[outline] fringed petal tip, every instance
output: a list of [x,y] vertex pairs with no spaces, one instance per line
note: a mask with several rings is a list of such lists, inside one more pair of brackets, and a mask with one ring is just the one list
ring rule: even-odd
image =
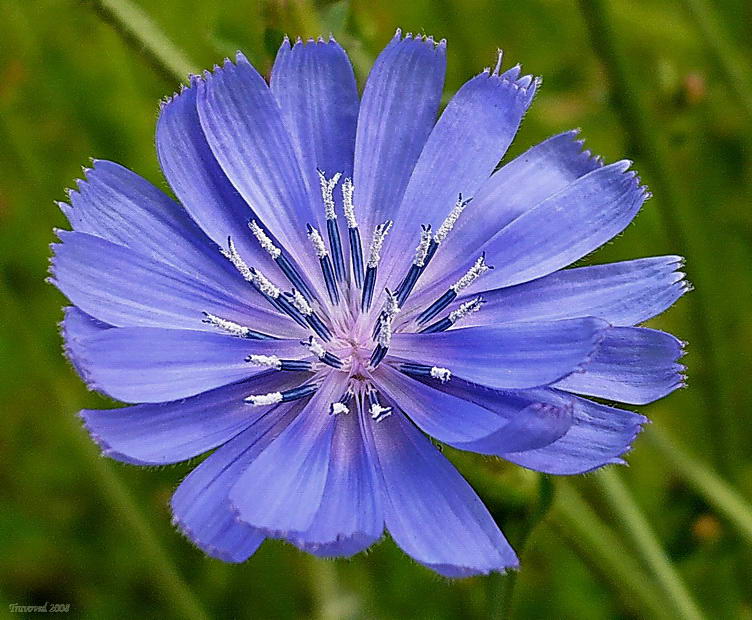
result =
[[255,549],[236,549],[228,550],[212,544],[207,543],[183,520],[178,517],[175,513],[175,509],[171,501],[171,507],[173,511],[172,522],[173,526],[189,541],[209,557],[228,563],[239,564],[248,560],[262,544],[263,540],[257,545]]
[[397,28],[393,37],[390,43],[390,45],[394,44],[405,43],[412,41],[419,43],[424,43],[434,50],[438,50],[443,53],[445,51],[447,43],[446,39],[442,38],[437,42],[433,35],[419,34],[414,34],[411,32],[403,33],[401,28]]
[[349,558],[361,553],[365,552],[372,546],[379,543],[381,537],[376,538],[371,534],[364,532],[357,532],[344,536],[339,536],[334,540],[326,542],[310,542],[301,538],[294,533],[289,533],[281,538],[302,551],[323,558]]
[[419,563],[447,579],[460,579],[478,576],[487,576],[493,573],[504,575],[520,569],[519,560],[515,554],[513,562],[507,563],[497,566],[492,566],[480,568],[476,567],[465,567],[460,565],[444,564],[427,564]]
[[155,466],[161,464],[141,460],[131,457],[113,448],[105,438],[100,433],[97,425],[95,421],[96,416],[102,412],[95,410],[88,410],[84,409],[77,414],[84,428],[92,439],[101,450],[102,456],[126,464],[137,466]]

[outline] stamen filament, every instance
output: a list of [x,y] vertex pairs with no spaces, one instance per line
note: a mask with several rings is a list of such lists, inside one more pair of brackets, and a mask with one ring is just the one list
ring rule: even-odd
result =
[[466,316],[479,310],[484,302],[480,296],[475,299],[465,302],[456,309],[450,312],[448,316],[436,322],[421,330],[420,333],[434,333],[444,331]]
[[348,406],[349,401],[353,398],[354,394],[351,389],[348,388],[338,402],[333,402],[330,407],[329,415],[347,414],[351,411]]
[[320,233],[317,229],[309,224],[307,224],[308,236],[312,243],[315,251],[319,259],[328,294],[332,304],[337,305],[339,302],[339,292],[334,275],[333,266],[330,257]]
[[253,366],[264,368],[270,368],[275,370],[288,371],[312,371],[312,365],[310,361],[302,360],[295,360],[281,359],[277,356],[255,355],[249,355],[245,360]]
[[369,257],[366,270],[362,297],[361,302],[361,308],[364,312],[369,310],[372,302],[373,294],[373,290],[376,280],[377,268],[381,258],[380,253],[386,236],[389,232],[393,223],[390,219],[376,226],[373,235],[369,251]]
[[380,422],[392,413],[392,408],[381,405],[378,399],[378,392],[374,390],[369,390],[367,396],[369,403],[369,411],[372,419],[376,422]]
[[351,264],[356,286],[357,288],[361,288],[363,284],[363,258],[361,238],[355,214],[353,200],[354,187],[351,178],[346,178],[342,184],[343,206],[345,216],[347,223],[351,254]]
[[433,237],[435,244],[440,245],[452,230],[463,212],[472,199],[463,200],[462,196],[460,193],[458,199],[453,208],[447,216]]
[[344,365],[341,359],[333,353],[326,351],[322,344],[315,338],[312,336],[307,340],[301,341],[300,344],[307,348],[314,356],[318,358],[321,362],[334,368],[339,369]]
[[431,230],[431,225],[422,225],[421,238],[418,247],[416,248],[414,260],[405,277],[398,288],[397,294],[400,305],[404,305],[405,302],[414,288],[428,263],[430,259],[429,254],[432,247],[438,247],[438,245],[433,243]]
[[317,172],[319,177],[323,202],[325,209],[325,216],[327,223],[327,229],[333,260],[336,277],[338,282],[344,282],[345,278],[344,257],[343,256],[335,206],[333,195],[333,191],[342,174],[337,172],[331,179],[327,179],[325,174],[320,168]]
[[250,268],[251,281],[254,286],[272,305],[292,318],[297,323],[303,327],[307,327],[307,323],[301,314],[287,298],[281,295],[280,289],[271,282],[262,272],[255,268]]
[[326,341],[331,340],[331,332],[318,315],[314,313],[313,309],[308,302],[299,291],[293,288],[292,292],[285,293],[286,296],[300,313],[301,313],[308,324],[320,337]]
[[314,299],[314,295],[301,276],[283,251],[275,245],[267,234],[255,220],[251,220],[248,225],[260,245],[270,256],[277,264],[285,276],[292,285],[302,291],[308,300]]
[[478,278],[493,267],[485,264],[485,254],[482,254],[476,261],[472,267],[438,299],[422,313],[418,317],[418,323],[423,324],[430,320],[447,307],[458,295],[461,291],[469,286]]
[[452,373],[449,369],[441,367],[424,365],[416,363],[409,362],[400,364],[399,368],[401,372],[409,375],[423,377],[428,377],[436,379],[444,383],[448,382],[451,378]]
[[280,392],[273,392],[265,394],[255,395],[251,395],[244,399],[244,401],[254,406],[265,406],[288,402],[308,397],[317,391],[319,385],[313,384],[306,384],[301,386]]
[[279,338],[259,332],[258,332],[235,322],[228,320],[207,312],[203,312],[205,317],[201,322],[212,325],[234,336],[250,339],[261,340],[275,340]]

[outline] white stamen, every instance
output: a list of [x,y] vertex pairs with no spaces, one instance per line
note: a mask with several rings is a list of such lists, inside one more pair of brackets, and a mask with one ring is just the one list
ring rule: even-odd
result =
[[324,258],[328,255],[328,251],[326,247],[323,239],[319,231],[314,227],[310,227],[308,234],[308,236],[312,243],[316,254],[319,259]]
[[281,392],[273,392],[271,393],[256,395],[251,395],[245,398],[245,402],[249,403],[254,406],[266,406],[281,403],[283,398]]
[[385,407],[378,403],[372,403],[369,410],[372,419],[378,422],[382,420],[391,415],[392,411],[392,407]]
[[442,243],[446,238],[469,203],[469,200],[463,200],[461,196],[460,196],[454,207],[445,219],[436,233],[433,237],[433,240],[438,244]]
[[380,317],[380,329],[377,338],[378,344],[384,348],[389,348],[393,334],[392,325],[394,319],[400,310],[398,298],[396,294],[387,289],[386,292],[387,298],[384,305],[383,311]]
[[456,294],[471,284],[479,277],[489,270],[491,270],[489,266],[485,264],[485,259],[483,255],[481,255],[470,269],[454,284],[450,287]]
[[270,238],[254,219],[248,224],[251,231],[258,241],[263,250],[265,250],[273,259],[277,259],[281,253],[281,249],[274,245],[274,244]]
[[204,312],[205,318],[203,321],[225,331],[232,335],[240,337],[247,337],[251,331],[250,328],[241,325],[237,323],[217,316],[207,312]]
[[425,227],[421,231],[421,238],[419,244],[416,249],[413,264],[418,267],[422,267],[425,265],[425,261],[428,254],[430,243],[432,239],[432,234],[430,225]]
[[384,307],[384,311],[391,319],[400,311],[399,300],[396,294],[391,291],[387,289],[386,292],[387,298]]
[[374,230],[373,236],[369,250],[369,257],[367,265],[368,267],[373,268],[377,267],[381,257],[380,254],[386,236],[390,231],[393,222],[390,220],[376,226]]
[[221,249],[221,252],[228,260],[229,259],[246,281],[253,282],[254,280],[253,272],[236,250],[234,243],[231,238],[228,238],[228,250]]
[[441,383],[445,383],[449,381],[452,374],[450,370],[446,368],[438,367],[433,366],[430,370],[430,376],[435,379],[439,380]]
[[481,296],[460,305],[458,308],[449,313],[448,318],[453,324],[467,316],[479,310],[484,302]]
[[301,344],[307,348],[311,353],[319,359],[321,359],[326,355],[326,351],[321,342],[312,336],[306,341],[302,341]]
[[257,355],[249,355],[246,359],[247,362],[256,367],[265,368],[271,368],[276,370],[280,370],[282,366],[282,362],[277,356]]
[[319,176],[321,191],[325,209],[325,216],[327,220],[336,219],[335,205],[333,197],[333,192],[335,187],[341,176],[341,173],[336,173],[331,179],[327,180],[325,173],[321,170],[317,170]]
[[305,316],[309,316],[314,312],[311,306],[304,296],[296,289],[292,289],[292,304],[299,312]]
[[347,223],[348,228],[357,228],[358,226],[355,214],[353,200],[354,186],[352,180],[349,178],[345,178],[342,184],[343,205],[344,213]]
[[349,414],[349,408],[343,403],[339,402],[335,402],[331,404],[330,414],[333,415],[345,414]]
[[281,292],[279,288],[277,287],[257,269],[251,269],[252,281],[259,289],[262,293],[274,299],[278,298]]
[[386,314],[383,314],[380,319],[380,329],[377,337],[377,341],[380,346],[384,348],[389,348],[392,336],[392,323],[393,317]]

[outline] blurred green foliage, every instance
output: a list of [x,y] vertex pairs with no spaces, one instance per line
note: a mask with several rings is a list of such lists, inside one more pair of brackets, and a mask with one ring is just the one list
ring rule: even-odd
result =
[[[68,0],[0,0],[3,22],[0,49],[0,513],[0,615],[11,604],[70,603],[73,615],[89,617],[185,617],[193,604],[180,594],[186,588],[210,617],[439,618],[498,616],[498,590],[508,586],[501,577],[445,581],[407,559],[389,540],[350,561],[315,560],[280,542],[267,542],[250,561],[237,567],[206,558],[170,527],[168,496],[192,464],[143,470],[103,460],[74,417],[77,409],[112,405],[86,390],[62,356],[57,328],[64,298],[44,281],[53,227],[66,225],[55,205],[91,157],[118,160],[164,188],[152,144],[158,100],[178,88],[170,74],[118,33],[91,2]],[[597,262],[668,253],[686,254],[688,274],[698,289],[652,324],[689,340],[689,388],[643,410],[663,429],[669,429],[689,451],[717,469],[742,496],[752,497],[752,381],[752,309],[751,110],[749,104],[752,8],[745,0],[718,0],[706,8],[721,30],[706,38],[691,9],[706,3],[693,0],[614,0],[606,3],[610,21],[605,48],[587,25],[588,2],[480,0],[200,1],[138,2],[197,72],[239,49],[267,72],[282,34],[309,36],[332,32],[349,51],[362,84],[371,62],[397,27],[449,39],[446,95],[495,59],[497,46],[504,48],[507,67],[519,60],[527,71],[544,76],[544,85],[508,157],[558,131],[581,126],[589,147],[609,160],[630,156],[656,195],[625,234],[590,259]],[[653,617],[583,536],[576,507],[563,503],[574,491],[609,531],[608,549],[649,576],[623,529],[623,515],[606,502],[594,475],[554,482],[554,507],[531,533],[514,593],[515,618],[576,618]],[[620,473],[692,595],[710,618],[752,618],[752,550],[735,528],[684,480],[649,438],[648,428]],[[537,476],[500,461],[450,453],[482,495],[514,544],[528,528],[538,500]],[[748,83],[729,84],[731,72]]]

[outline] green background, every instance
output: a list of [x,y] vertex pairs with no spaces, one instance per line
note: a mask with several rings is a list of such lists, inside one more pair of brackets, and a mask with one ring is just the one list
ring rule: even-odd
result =
[[[611,2],[451,0],[239,1],[139,2],[144,14],[124,14],[132,30],[117,24],[122,2],[76,2],[72,0],[0,0],[0,547],[0,618],[12,604],[70,603],[74,616],[108,617],[399,618],[503,617],[510,607],[519,618],[752,617],[752,417],[752,345],[751,76],[752,6],[744,0],[615,0]],[[209,67],[241,48],[260,69],[268,71],[282,34],[310,36],[332,31],[351,54],[361,85],[372,61],[397,28],[448,38],[447,96],[504,50],[507,67],[516,62],[545,80],[508,157],[554,133],[580,126],[589,148],[609,161],[630,157],[655,196],[623,235],[588,259],[596,263],[657,254],[683,254],[696,290],[649,325],[671,331],[688,342],[689,388],[641,410],[654,420],[628,457],[630,467],[569,479],[547,479],[496,460],[451,453],[519,550],[530,528],[515,589],[503,576],[446,581],[408,559],[389,540],[350,560],[319,561],[275,540],[243,565],[228,565],[206,558],[171,527],[167,498],[192,464],[141,470],[101,458],[74,415],[82,407],[107,407],[113,404],[86,390],[62,356],[57,327],[65,299],[44,281],[53,227],[66,225],[55,204],[92,157],[116,160],[164,187],[152,145],[158,100],[176,90],[178,74]],[[552,492],[554,501],[541,518],[542,504]]]

